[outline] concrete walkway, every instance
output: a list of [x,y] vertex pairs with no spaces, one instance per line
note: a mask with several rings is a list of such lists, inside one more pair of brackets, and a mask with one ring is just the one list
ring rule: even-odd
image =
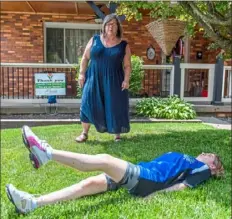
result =
[[[13,114],[34,114],[38,113],[38,114],[47,112],[46,111],[46,107],[47,109],[51,106],[47,103],[47,99],[1,99],[1,112],[4,116],[4,114],[8,115]],[[231,104],[226,104],[221,106],[215,105],[211,105],[207,102],[203,103],[198,102],[200,103],[194,103],[194,108],[196,112],[200,115],[199,113],[204,113],[215,115],[215,113],[230,113],[231,111]],[[80,99],[58,99],[56,105],[58,114],[59,113],[79,113],[79,112],[81,101]],[[135,106],[138,101],[142,99],[140,98],[133,98],[129,100],[130,112],[133,113],[135,112]],[[54,111],[54,107],[53,105],[53,109]]]
[[[5,119],[1,119],[1,129],[12,128],[19,128],[23,126],[23,125],[36,126],[52,125],[71,124],[80,124],[80,119],[67,119],[59,118],[59,115],[57,119],[52,118],[48,119],[49,118],[43,119],[33,119],[29,118],[19,119],[9,119],[11,118]],[[190,120],[176,120],[156,119],[142,118],[138,118],[134,117],[136,118],[131,118],[130,122],[133,123],[185,123],[201,123],[203,122],[205,124],[210,125],[218,129],[222,129],[231,130],[231,123],[228,122],[230,121],[226,121],[213,117],[197,117],[196,119]]]
[[197,119],[201,120],[203,123],[214,127],[220,129],[232,130],[231,129],[231,123],[229,121],[225,121],[221,119],[219,119],[215,117],[197,117]]

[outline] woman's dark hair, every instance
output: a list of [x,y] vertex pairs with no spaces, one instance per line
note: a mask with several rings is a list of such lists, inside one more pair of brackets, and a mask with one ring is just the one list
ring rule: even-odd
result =
[[103,21],[101,32],[103,35],[104,38],[106,34],[105,29],[107,23],[110,22],[110,21],[115,19],[117,23],[117,32],[116,36],[121,39],[123,35],[123,31],[122,28],[121,23],[117,15],[115,14],[110,14],[106,16]]

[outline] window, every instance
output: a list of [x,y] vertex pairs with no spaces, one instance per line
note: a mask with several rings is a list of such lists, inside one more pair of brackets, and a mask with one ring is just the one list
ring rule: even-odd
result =
[[46,38],[47,45],[46,50],[47,48],[47,55],[46,59],[48,63],[64,63],[64,33],[63,29],[56,29],[48,28],[47,31],[47,40]]
[[95,34],[100,34],[100,26],[97,24],[80,24],[58,23],[45,23],[46,28],[45,35],[46,33],[45,51],[46,63],[61,63],[72,64],[78,62],[78,58],[82,56],[85,48],[87,44],[91,37]]

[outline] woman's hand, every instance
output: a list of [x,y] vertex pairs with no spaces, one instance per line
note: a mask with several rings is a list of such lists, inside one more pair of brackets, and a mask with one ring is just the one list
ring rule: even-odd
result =
[[122,84],[122,91],[126,89],[129,89],[129,82],[125,81],[123,81]]
[[78,82],[81,89],[84,85],[85,80],[85,76],[81,74],[80,73],[78,80]]

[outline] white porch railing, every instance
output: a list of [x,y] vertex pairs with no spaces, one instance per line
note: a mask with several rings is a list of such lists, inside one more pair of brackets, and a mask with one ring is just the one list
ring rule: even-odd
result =
[[146,70],[164,70],[162,71],[161,72],[163,77],[162,78],[162,86],[161,86],[163,89],[164,85],[164,79],[166,76],[166,70],[170,70],[170,79],[167,80],[171,80],[169,82],[170,87],[169,85],[169,94],[170,96],[173,95],[174,91],[174,65],[143,65],[143,69]]
[[[207,101],[212,101],[213,99],[213,92],[214,76],[215,64],[194,64],[186,63],[182,63],[180,64],[181,72],[181,92],[180,97],[187,101],[196,102]],[[202,90],[202,81],[206,84],[207,84],[208,88],[207,87],[206,94],[208,96],[201,97],[203,96],[187,96],[185,95],[186,91],[189,87],[188,88],[187,83],[190,83],[189,80],[187,73],[192,70],[197,72],[198,73],[201,71],[207,75],[207,81],[204,81],[205,79],[202,80],[202,77],[200,82],[199,81],[195,82],[195,86],[199,86],[199,91],[200,89]]]
[[[37,98],[34,94],[34,73],[50,71],[53,72],[61,71],[66,73],[66,74],[69,79],[67,82],[67,87],[70,91],[76,89],[76,84],[74,89],[71,88],[74,84],[73,79],[75,78],[75,74],[74,65],[70,64],[64,64],[42,63],[1,63],[1,83],[2,87],[1,92],[1,99],[32,99]],[[173,95],[174,89],[174,65],[143,65],[143,69],[145,70],[145,77],[143,83],[144,86],[140,94],[138,94],[138,97],[147,96],[157,96],[166,97],[169,95]],[[73,95],[69,91],[68,94],[61,98],[76,98],[75,93],[73,97]],[[12,80],[14,82],[12,85]]]
[[1,67],[7,67],[24,68],[73,68],[74,66],[75,65],[69,64],[61,64],[45,63],[0,63]]
[[222,93],[222,102],[231,102],[232,96],[232,66],[224,66],[223,74],[223,78]]
[[[209,102],[213,100],[213,92],[214,76],[215,64],[200,64],[180,63],[181,73],[181,92],[180,97],[187,101],[196,102]],[[148,89],[152,89],[149,86],[154,86],[150,84],[149,79],[155,81],[156,88],[153,88],[154,92],[157,90],[159,91],[153,96],[161,96],[159,92],[165,91],[168,95],[173,95],[174,91],[174,65],[143,65],[143,69],[144,69],[147,75],[146,79],[149,83],[148,82]],[[16,72],[15,76],[13,79],[17,85],[17,89],[21,89],[22,85],[21,86],[22,79],[20,79],[20,83],[17,82],[20,73],[16,71],[17,69],[28,68],[34,69],[32,72],[36,71],[36,68],[41,69],[72,69],[74,65],[70,64],[60,64],[38,63],[1,63],[1,68],[9,68],[9,70],[15,70]],[[207,96],[196,96],[186,95],[189,87],[191,77],[188,76],[200,74],[204,71],[204,83],[207,84]],[[223,83],[222,101],[227,102],[231,101],[230,95],[232,87],[231,83],[232,75],[231,70],[231,66],[227,66],[224,68]],[[8,79],[6,76],[5,81],[1,80],[2,88],[8,89],[7,84]],[[224,90],[228,89],[229,96],[225,96]],[[6,94],[6,99],[21,99],[21,97],[15,98],[9,98]],[[7,71],[1,72],[1,78],[5,72],[5,74],[9,73],[7,69]],[[29,99],[34,98],[30,96],[25,95],[25,99]],[[29,77],[29,73],[26,71],[25,75]],[[34,75],[30,73],[30,78]],[[27,85],[30,81],[27,79]],[[148,95],[152,97],[152,93]],[[13,73],[10,73],[11,78]],[[150,75],[155,75],[156,78]],[[166,76],[168,71],[168,77]],[[30,83],[34,81],[32,79]],[[71,87],[71,81],[69,85]],[[226,74],[228,75],[226,79]],[[162,90],[165,88],[167,90]]]

